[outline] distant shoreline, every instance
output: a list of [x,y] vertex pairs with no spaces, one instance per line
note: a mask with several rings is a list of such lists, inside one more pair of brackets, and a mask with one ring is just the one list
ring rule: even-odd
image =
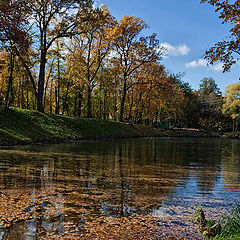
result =
[[35,144],[43,144],[62,143],[83,140],[101,140],[120,139],[146,137],[212,137],[233,138],[240,139],[240,132],[234,133],[226,133],[202,131],[191,129],[179,129],[163,130],[141,125],[122,123],[114,121],[94,119],[89,119],[46,114],[40,113],[36,111],[24,110],[16,108],[11,108],[7,116],[4,115],[2,111],[0,111],[0,146],[28,145]]

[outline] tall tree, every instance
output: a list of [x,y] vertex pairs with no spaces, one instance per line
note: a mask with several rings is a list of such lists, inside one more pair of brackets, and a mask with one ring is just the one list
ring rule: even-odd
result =
[[170,89],[171,89],[171,85],[164,66],[156,62],[150,62],[150,63],[143,65],[140,69],[139,73],[137,77],[139,82],[131,90],[132,96],[129,114],[129,120],[134,119],[136,123],[141,123],[144,121],[149,125],[155,118],[155,123],[162,117],[160,113],[163,103],[166,99]]
[[[25,26],[28,22],[26,15],[28,12],[24,7],[24,3],[22,0],[18,1],[0,0],[0,41],[1,45],[5,48],[8,53],[9,51],[9,71],[8,84],[5,99],[5,112],[7,112],[10,105],[13,98],[13,82],[14,66],[16,54],[15,49],[19,47],[19,52],[23,52],[28,49],[31,42],[27,34],[27,29],[26,31]],[[12,98],[11,102],[9,99],[11,93]]]
[[[79,34],[75,36],[74,40],[72,41],[73,45],[72,52],[76,55],[79,60],[78,63],[78,68],[80,64],[81,65],[83,77],[85,81],[87,88],[87,117],[92,119],[92,104],[91,97],[93,89],[97,86],[96,77],[104,61],[108,55],[112,45],[112,40],[111,36],[115,22],[114,18],[110,15],[109,11],[105,5],[99,8],[89,8],[85,14],[88,21],[81,25],[81,29]],[[85,31],[82,33],[81,31]]]
[[209,78],[204,77],[201,81],[200,87],[199,90],[199,97],[198,95],[199,100],[200,126],[208,130],[219,130],[221,121],[223,118],[222,112],[221,112],[223,101],[222,95],[214,79],[210,77],[211,78]]
[[209,98],[211,94],[217,97],[220,96],[221,96],[221,92],[217,85],[215,81],[212,77],[208,78],[206,77],[202,79],[201,82],[199,92],[200,90],[200,96],[201,98],[206,100],[206,98]]
[[237,131],[238,124],[240,117],[240,85],[239,83],[235,83],[227,86],[225,93],[223,108],[223,113],[231,117],[233,121],[233,125],[232,130],[233,132]]
[[[86,21],[82,16],[83,9],[87,8],[91,4],[91,0],[47,0],[43,1],[37,0],[21,0],[21,6],[24,10],[24,28],[32,42],[31,46],[36,57],[32,59],[28,56],[29,54],[28,49],[22,49],[19,45],[19,38],[17,38],[11,34],[6,35],[10,41],[12,41],[14,45],[14,50],[16,54],[21,60],[28,74],[33,87],[37,103],[37,111],[44,112],[43,102],[45,79],[45,73],[47,62],[47,56],[50,49],[57,39],[72,36],[79,20]],[[1,3],[0,11],[3,18],[7,18],[8,12],[2,10],[6,3],[12,6],[12,9],[10,13],[10,18],[15,11],[18,12],[18,7],[17,3],[20,1],[14,0],[12,1],[4,0]],[[34,72],[32,66],[36,66],[37,63],[39,65],[34,69],[38,69],[38,73]],[[8,32],[8,29],[3,31]]]
[[123,121],[124,115],[124,109],[126,98],[127,93],[134,85],[138,84],[138,80],[133,78],[133,77],[142,65],[150,62],[154,62],[159,60],[161,55],[163,52],[159,46],[159,42],[156,38],[156,33],[151,36],[145,37],[140,36],[140,34],[146,27],[147,29],[147,24],[140,18],[129,16],[124,16],[120,21],[115,28],[113,37],[115,42],[116,51],[114,60],[121,70],[122,94],[121,104],[120,111],[120,121]]
[[182,78],[183,74],[178,74],[176,75],[171,75],[176,84],[182,91],[184,100],[182,101],[181,105],[178,106],[178,108],[182,109],[182,118],[178,120],[180,120],[180,126],[189,127],[198,127],[199,116],[198,101],[198,95],[193,90],[189,83],[181,81],[181,76]]

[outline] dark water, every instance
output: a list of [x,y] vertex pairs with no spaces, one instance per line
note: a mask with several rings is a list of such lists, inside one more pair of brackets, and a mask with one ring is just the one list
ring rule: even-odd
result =
[[[179,138],[160,138],[156,139],[138,139],[103,142],[90,141],[66,144],[43,146],[27,146],[0,150],[0,239],[124,239],[159,239],[159,237],[168,236],[186,237],[190,239],[199,239],[196,235],[194,225],[189,219],[189,215],[193,213],[194,206],[202,205],[205,211],[212,217],[217,217],[228,212],[234,204],[240,200],[240,141],[235,140]],[[126,229],[129,225],[134,226],[126,233]],[[138,231],[134,224],[142,229]],[[147,238],[149,233],[152,238]]]

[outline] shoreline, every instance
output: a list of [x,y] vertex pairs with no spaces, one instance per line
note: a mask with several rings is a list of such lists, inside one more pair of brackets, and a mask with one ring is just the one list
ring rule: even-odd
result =
[[177,137],[182,138],[186,137],[197,138],[229,138],[240,139],[240,132],[232,133],[211,132],[192,129],[176,129],[164,130],[137,124],[123,123],[111,120],[89,119],[50,114],[44,114],[36,111],[24,110],[16,108],[11,108],[7,116],[0,112],[0,146],[11,146],[43,144],[50,144],[65,143],[86,140],[104,140],[149,137]]
[[56,138],[36,140],[30,140],[9,141],[9,139],[1,140],[0,141],[0,147],[12,147],[16,146],[37,145],[58,144],[68,143],[72,143],[84,141],[107,141],[125,139],[151,138],[209,138],[230,139],[236,139],[240,140],[240,135],[236,136],[228,133],[220,134],[222,133],[212,132],[199,131],[183,130],[173,130],[175,129],[169,130],[161,130],[155,129],[162,132],[161,133],[154,135],[131,136],[125,137],[93,137],[71,138]]

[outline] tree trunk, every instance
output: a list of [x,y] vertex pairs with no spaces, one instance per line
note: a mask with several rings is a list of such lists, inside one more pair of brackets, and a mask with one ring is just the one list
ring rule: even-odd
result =
[[38,88],[38,94],[36,99],[37,101],[37,109],[38,111],[43,113],[44,112],[43,101],[43,89],[45,89],[40,86],[40,88]]
[[233,119],[232,124],[233,122],[232,127],[232,132],[235,132],[235,119]]
[[29,93],[28,84],[27,86],[27,93],[25,94],[27,94],[26,98],[27,102],[27,106],[26,106],[28,110],[29,108]]
[[98,104],[97,109],[98,107],[98,112],[96,112],[96,114],[97,118],[102,119],[102,101],[101,97],[102,91],[102,85],[100,82],[99,91]]
[[75,116],[76,118],[77,114],[77,91],[75,91],[74,104],[73,112],[73,116]]
[[87,107],[87,118],[92,118],[93,117],[92,114],[92,107],[91,98],[92,90],[90,86],[88,88],[88,92]]
[[133,104],[134,96],[134,92],[132,89],[132,95],[130,107],[128,120],[131,121],[132,119],[132,114]]
[[5,101],[5,111],[7,114],[10,105],[12,101],[9,101],[9,96],[11,91],[12,99],[13,97],[12,87],[13,77],[14,65],[15,61],[15,57],[13,53],[11,51],[10,62],[10,73],[9,78],[7,91]]
[[45,87],[44,92],[44,109],[45,109],[47,94],[47,92],[49,80],[51,76],[53,66],[54,60],[52,60],[50,70],[47,78]]
[[24,101],[24,85],[22,80],[21,83],[21,108],[24,109],[26,108]]
[[154,123],[155,127],[157,127],[158,121],[158,111],[156,111],[155,116],[155,125]]
[[83,96],[81,92],[79,90],[78,95],[78,105],[77,116],[80,117],[81,117],[82,107],[82,98]]
[[127,88],[126,83],[126,79],[124,79],[124,83],[123,94],[121,102],[120,113],[120,120],[119,118],[120,122],[123,122],[124,109],[126,97]]
[[50,114],[52,114],[52,92],[53,88],[52,90],[53,86],[53,83],[51,79],[50,93],[50,103],[49,101],[50,107]]
[[104,90],[104,96],[103,109],[103,119],[106,120],[107,119],[107,115],[106,104],[106,90]]
[[67,107],[68,95],[69,93],[70,81],[68,81],[67,86],[67,88],[65,98],[63,105],[62,115],[64,115],[64,113]]
[[36,105],[37,107],[36,100],[36,96],[35,96],[33,101],[32,102],[32,109],[35,110],[36,110]]
[[114,94],[114,102],[113,106],[114,114],[113,112],[115,122],[117,119],[117,100],[116,91]]
[[46,62],[46,55],[45,50],[41,55],[41,59],[40,68],[38,84],[38,91],[36,99],[37,101],[37,110],[40,112],[44,112],[43,100],[44,92],[45,76],[45,72]]
[[58,91],[56,86],[55,88],[55,92],[54,90],[55,94],[55,114],[58,114],[58,92],[57,94]]
[[57,69],[58,73],[57,80],[57,84],[56,99],[56,105],[55,114],[59,114],[60,112],[60,60],[58,56]]

